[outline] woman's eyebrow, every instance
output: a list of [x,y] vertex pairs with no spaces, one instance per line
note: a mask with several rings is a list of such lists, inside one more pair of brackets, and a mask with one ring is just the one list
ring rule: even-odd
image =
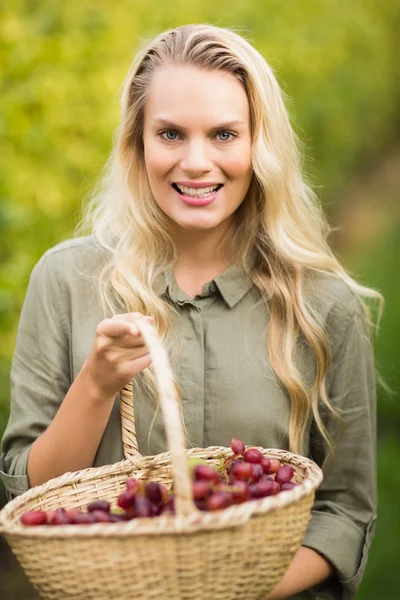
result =
[[[157,118],[152,121],[154,125],[162,126],[164,127],[176,129],[186,132],[188,130],[183,127],[168,120],[160,118]],[[241,120],[233,120],[221,123],[211,128],[211,131],[222,129],[228,129],[240,125],[246,125],[245,121]]]

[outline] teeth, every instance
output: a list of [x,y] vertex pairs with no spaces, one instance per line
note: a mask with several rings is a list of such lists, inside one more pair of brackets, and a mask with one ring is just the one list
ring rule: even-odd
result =
[[218,185],[210,187],[206,187],[197,189],[184,186],[179,186],[176,184],[179,190],[184,194],[193,197],[200,198],[212,193],[219,187]]

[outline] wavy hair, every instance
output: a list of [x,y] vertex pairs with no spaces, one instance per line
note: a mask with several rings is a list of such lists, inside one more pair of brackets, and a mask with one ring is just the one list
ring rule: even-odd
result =
[[[329,340],[320,320],[307,301],[303,284],[309,271],[330,273],[346,283],[356,296],[379,299],[382,310],[383,298],[379,293],[358,284],[341,266],[328,245],[329,228],[315,195],[302,172],[300,145],[291,127],[282,92],[272,69],[258,51],[236,31],[207,24],[195,24],[168,30],[144,43],[135,56],[123,86],[121,120],[103,176],[85,211],[80,229],[89,228],[97,244],[109,253],[109,260],[100,275],[102,305],[113,314],[117,310],[150,314],[167,346],[174,310],[155,291],[154,282],[175,259],[176,255],[166,218],[153,197],[146,174],[143,144],[144,109],[155,71],[166,65],[192,65],[200,69],[224,71],[234,76],[245,88],[250,108],[253,177],[247,194],[237,211],[236,227],[229,241],[230,248],[259,290],[270,311],[270,320],[267,337],[267,350],[271,366],[290,397],[289,450],[304,454],[304,435],[309,417],[313,416],[318,429],[329,448],[333,448],[330,437],[320,415],[320,402],[340,420],[340,416],[327,397],[326,378],[331,360]],[[296,363],[296,343],[301,333],[315,356],[315,379],[311,386],[307,386]],[[154,390],[154,382],[151,369],[144,369],[143,380]],[[367,322],[372,324],[367,303],[362,302]],[[254,251],[257,265],[251,269],[249,258]]]

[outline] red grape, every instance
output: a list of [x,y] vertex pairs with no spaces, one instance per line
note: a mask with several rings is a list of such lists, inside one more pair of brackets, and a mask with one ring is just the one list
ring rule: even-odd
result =
[[102,500],[97,500],[93,501],[88,505],[87,510],[90,512],[98,510],[105,512],[109,512],[110,510],[110,504],[108,501]]
[[244,455],[244,460],[253,464],[260,463],[263,457],[260,451],[256,448],[251,448],[247,450],[246,451]]
[[256,463],[252,463],[254,464],[251,464],[252,470],[252,474],[250,479],[251,483],[255,483],[258,482],[263,475],[264,473],[261,464]]
[[263,456],[260,463],[263,469],[264,473],[268,474],[269,472],[270,474],[271,463],[269,459]]
[[79,525],[86,524],[91,524],[95,522],[95,518],[93,514],[94,513],[85,513],[81,512],[76,514],[70,522],[73,524],[77,524]]
[[58,524],[53,521],[58,519],[55,518],[60,514],[66,517],[68,523],[68,519],[66,511],[64,508],[58,508],[54,510],[52,510],[47,512],[47,523],[51,525]]
[[168,513],[175,514],[175,497],[174,495],[170,495],[166,501],[164,506],[163,509],[163,513]]
[[124,521],[128,521],[135,518],[136,516],[134,507],[128,507],[130,508],[126,508],[123,512],[123,519]]
[[263,474],[263,475],[260,480],[260,481],[267,480],[274,481],[274,478],[270,475]]
[[133,507],[135,517],[140,518],[145,517],[149,517],[153,516],[153,509],[151,503],[148,498],[142,497],[135,497],[135,503]]
[[221,492],[226,492],[230,494],[231,492],[231,486],[225,483],[220,483],[212,487],[212,493]]
[[232,495],[227,492],[219,491],[214,494],[208,498],[206,502],[207,508],[210,511],[220,510],[229,506],[233,503]]
[[272,495],[274,495],[278,494],[281,490],[279,483],[275,482],[277,481],[272,481]]
[[69,521],[71,523],[73,523],[73,520],[76,514],[81,514],[81,510],[78,508],[69,508],[71,509],[67,509],[66,513]]
[[212,466],[201,464],[199,464],[194,467],[193,473],[195,481],[202,480],[211,481],[215,483],[220,483],[220,478],[216,470]]
[[270,463],[270,469],[269,473],[275,473],[280,469],[281,465],[281,463],[279,459],[273,458],[271,458],[269,459]]
[[118,498],[117,503],[122,509],[126,509],[132,507],[135,502],[136,497],[132,492],[128,491],[123,491]]
[[231,456],[232,460],[226,467],[226,472],[230,475],[235,464],[242,463],[244,459],[232,457]]
[[109,513],[108,516],[109,522],[113,523],[123,521],[125,520],[123,515],[121,514]]
[[258,486],[258,484],[251,484],[248,486],[250,495],[252,499],[256,499],[260,497],[260,492]]
[[133,493],[137,493],[140,490],[141,486],[141,482],[140,482],[136,479],[132,477],[126,481],[126,489],[129,491]]
[[275,494],[274,493],[274,481],[269,479],[264,479],[260,481],[259,481],[257,485],[258,490],[259,494],[259,497],[264,497]]
[[232,475],[235,479],[242,480],[248,480],[252,475],[252,466],[249,462],[241,461],[236,463],[232,466],[232,472],[231,470]]
[[278,471],[275,476],[275,481],[279,483],[280,484],[289,482],[293,476],[294,472],[292,466],[288,465],[283,465]]
[[248,484],[244,481],[236,481],[232,487],[232,494],[233,500],[235,504],[239,504],[250,500],[250,493]]
[[283,491],[290,490],[298,486],[298,484],[294,482],[284,482],[283,484],[282,482],[281,489]]
[[155,481],[149,482],[146,486],[146,496],[151,502],[157,506],[162,502],[165,501],[168,496],[168,492],[164,485]]
[[71,524],[67,515],[62,513],[58,513],[54,518],[52,524],[55,525],[66,525]]
[[110,522],[109,515],[110,517],[109,513],[103,510],[92,510],[90,514],[92,514],[94,518],[95,522],[99,522],[105,523]]
[[235,455],[239,455],[243,456],[243,455],[245,451],[245,446],[243,442],[240,439],[236,438],[232,438],[231,442],[230,443],[230,447],[232,451]]
[[194,501],[194,503],[197,508],[202,511],[207,511],[207,504],[205,499],[198,499]]
[[210,481],[200,480],[198,481],[194,481],[192,485],[193,497],[196,500],[201,500],[208,496],[211,488],[210,487]]
[[51,516],[48,512],[47,519],[48,523],[54,525],[66,525],[70,523],[70,521],[67,513],[64,508],[60,508],[55,510]]
[[57,510],[51,510],[46,513],[46,520],[47,524],[53,525],[53,520],[55,517],[57,513]]
[[152,511],[152,516],[158,516],[162,514],[164,505],[165,504],[161,503],[157,505],[151,503]]
[[23,524],[28,526],[43,525],[47,524],[47,516],[45,512],[37,510],[27,511],[21,515],[20,519]]

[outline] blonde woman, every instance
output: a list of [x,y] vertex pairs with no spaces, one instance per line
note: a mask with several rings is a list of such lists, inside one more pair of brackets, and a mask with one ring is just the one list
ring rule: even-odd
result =
[[353,599],[363,574],[376,520],[375,426],[375,379],[367,310],[361,297],[379,298],[379,294],[356,283],[336,260],[326,241],[328,229],[314,195],[302,175],[299,151],[275,75],[262,56],[237,32],[208,25],[186,25],[163,33],[144,45],[134,60],[123,89],[121,122],[101,186],[95,190],[84,220],[91,234],[61,243],[47,252],[33,269],[20,321],[12,368],[11,416],[3,440],[1,470],[9,498],[65,472],[112,463],[123,459],[117,391],[133,378],[139,449],[144,454],[156,454],[167,449],[162,423],[155,401],[150,357],[134,321],[139,318],[151,318],[167,344],[180,393],[188,440],[191,446],[228,445],[234,435],[248,444],[288,449],[309,456],[324,468],[324,481],[317,493],[311,519],[302,546],[270,599]]

